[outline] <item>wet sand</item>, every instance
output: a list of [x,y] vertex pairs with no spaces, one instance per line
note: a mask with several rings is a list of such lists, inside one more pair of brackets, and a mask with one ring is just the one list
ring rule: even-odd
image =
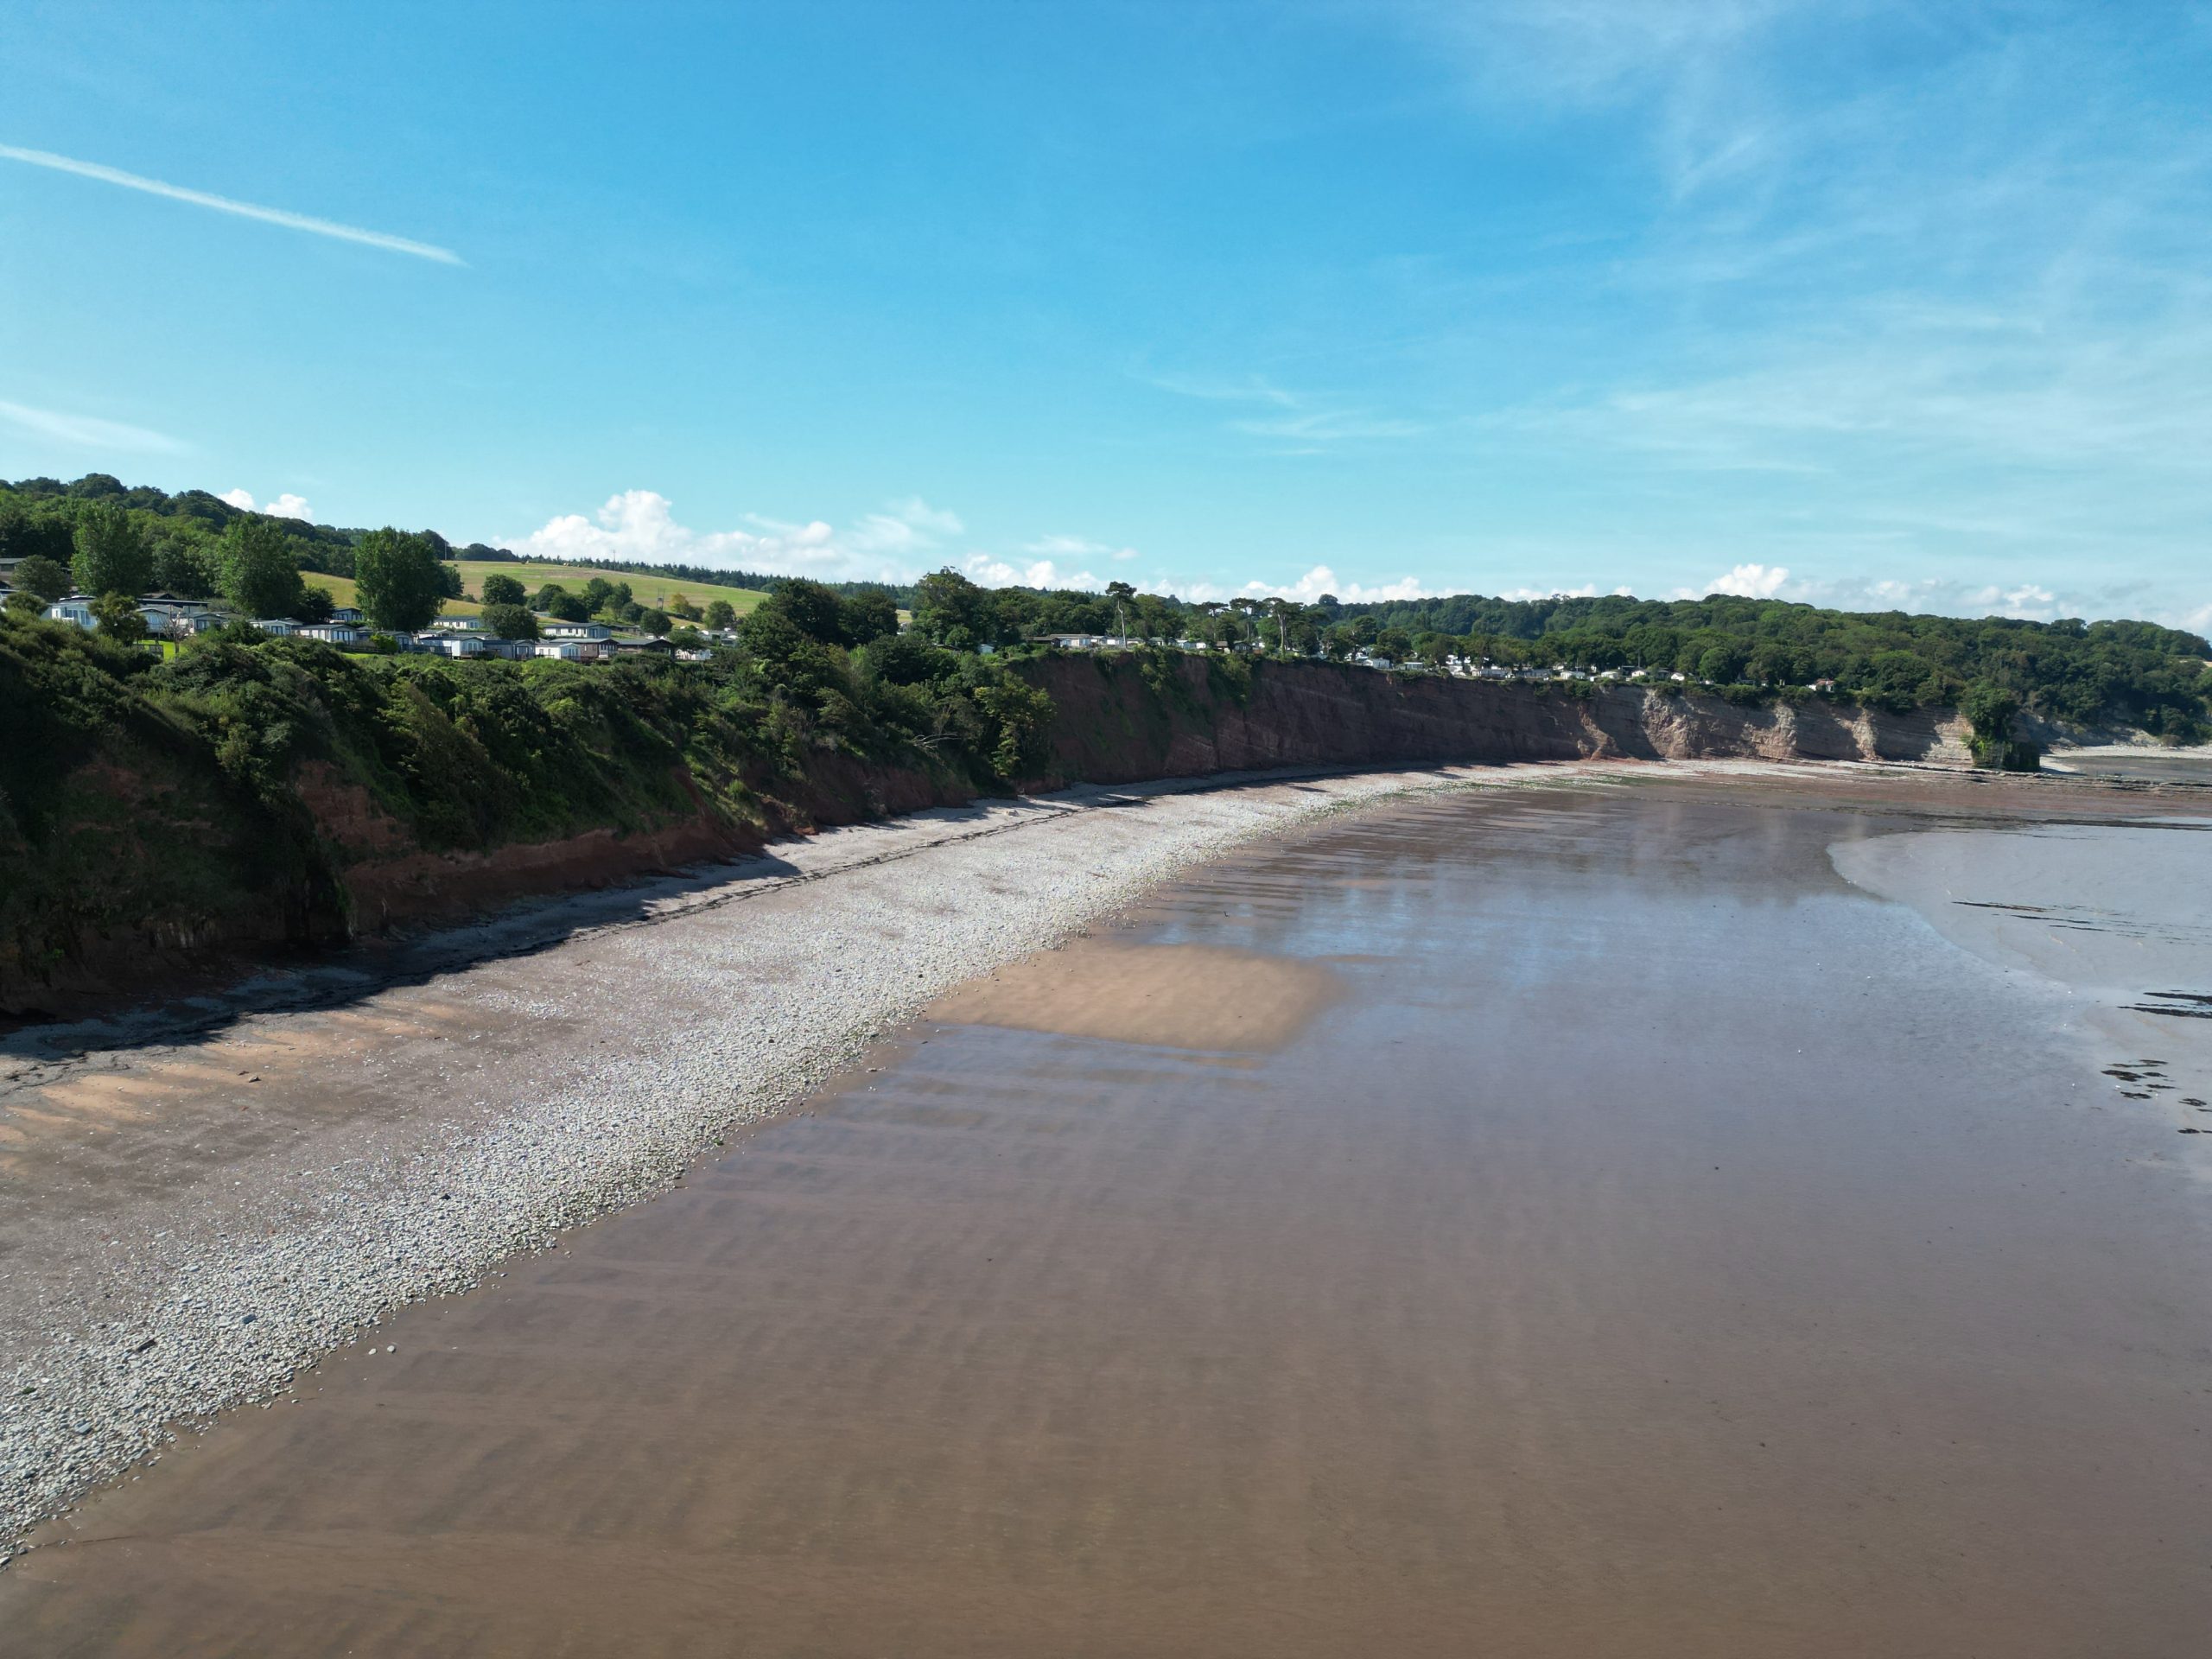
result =
[[[0,1630],[20,1651],[57,1654],[1468,1654],[1588,1656],[2194,1656],[2211,1624],[2212,1214],[2166,1098],[2130,1099],[2102,1074],[2120,1055],[2063,983],[1955,944],[1916,909],[1839,875],[1866,839],[2063,804],[2094,816],[2093,794],[1652,779],[1638,785],[1432,798],[1312,830],[1209,865],[1087,943],[970,990],[655,1202],[594,1224],[467,1296],[411,1308],[301,1382],[295,1403],[239,1413],[81,1508],[0,1579]],[[1190,953],[1169,1002],[1107,995],[1114,952]]]
[[925,1012],[931,1020],[1012,1027],[1142,1045],[1206,1051],[1274,1051],[1293,1039],[1344,993],[1342,981],[1323,963],[1203,944],[1146,945],[1088,938],[976,980],[941,998]]

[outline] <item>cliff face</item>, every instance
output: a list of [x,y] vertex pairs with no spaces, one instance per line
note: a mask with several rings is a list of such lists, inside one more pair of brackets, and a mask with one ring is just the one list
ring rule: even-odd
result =
[[[112,721],[71,760],[23,766],[10,797],[38,810],[37,823],[0,818],[0,1017],[62,1014],[181,982],[236,952],[325,944],[410,922],[442,919],[530,894],[565,892],[752,850],[776,835],[966,801],[973,790],[952,770],[870,764],[843,752],[815,751],[798,778],[745,768],[742,812],[712,797],[713,781],[673,756],[660,805],[616,827],[591,824],[552,838],[518,837],[477,850],[436,850],[330,765],[310,761],[257,794],[226,781],[212,752],[181,731]],[[1719,699],[1611,688],[1580,698],[1554,687],[1459,681],[1314,663],[1256,663],[1152,654],[1046,657],[1020,668],[1055,704],[1032,789],[1293,766],[1342,766],[1621,757],[1657,760],[1718,756],[1970,764],[1962,722],[1947,713],[1894,715],[1821,703],[1746,709]]]
[[696,795],[694,811],[624,833],[605,826],[550,840],[512,842],[484,851],[424,849],[361,788],[321,774],[303,776],[299,791],[336,863],[351,907],[350,931],[369,934],[412,921],[434,921],[537,894],[582,890],[756,851],[777,836],[965,802],[974,796],[951,775],[876,765],[835,753],[821,755],[799,787],[759,796],[760,822],[739,820]]
[[1586,698],[1569,696],[1558,687],[1407,676],[1319,663],[1211,664],[1205,658],[1098,656],[1045,658],[1023,671],[1055,701],[1049,761],[1034,783],[1110,782],[1274,766],[1629,758],[1656,760],[1730,756],[1777,760],[1888,760],[1967,766],[1965,722],[1948,710],[1900,715],[1819,702],[1746,709],[1719,698],[1607,687]]

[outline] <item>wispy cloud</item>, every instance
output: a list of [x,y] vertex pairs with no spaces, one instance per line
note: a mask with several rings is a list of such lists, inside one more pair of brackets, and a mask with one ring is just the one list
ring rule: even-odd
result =
[[1298,406],[1296,397],[1258,376],[1222,377],[1174,372],[1142,372],[1135,377],[1146,384],[1181,397],[1211,402],[1256,403],[1290,408]]
[[1288,390],[1257,375],[1224,377],[1198,374],[1147,372],[1138,376],[1144,383],[1177,396],[1211,403],[1265,406],[1281,413],[1236,416],[1224,422],[1225,429],[1249,436],[1267,439],[1284,446],[1278,454],[1316,454],[1347,442],[1398,440],[1419,435],[1429,429],[1425,423],[1378,414],[1342,397]]
[[171,454],[186,453],[190,447],[180,440],[156,431],[110,420],[37,408],[0,400],[0,420],[22,431],[73,448],[136,454]]
[[1141,557],[1138,550],[1071,535],[1053,534],[1043,537],[1025,544],[1025,551],[1053,558],[1094,559],[1103,557],[1123,563]]
[[0,144],[0,157],[94,180],[283,227],[457,266],[467,263],[448,249],[379,232],[239,200],[159,181],[99,164],[35,149]]
[[1416,436],[1427,429],[1422,423],[1378,416],[1361,409],[1315,410],[1274,418],[1231,421],[1231,429],[1247,434],[1318,446],[1360,440],[1389,440]]

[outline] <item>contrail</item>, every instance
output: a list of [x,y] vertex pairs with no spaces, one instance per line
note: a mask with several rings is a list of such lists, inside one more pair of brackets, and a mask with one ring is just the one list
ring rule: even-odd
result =
[[289,228],[463,267],[467,262],[448,249],[385,233],[231,199],[154,180],[99,164],[34,149],[0,144],[0,157],[68,173]]

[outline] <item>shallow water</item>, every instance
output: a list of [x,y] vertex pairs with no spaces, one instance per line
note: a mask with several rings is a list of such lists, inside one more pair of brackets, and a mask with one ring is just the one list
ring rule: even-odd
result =
[[[1438,799],[1346,821],[1208,867],[1099,944],[1211,951],[1176,1000],[1216,999],[1212,1024],[1130,997],[1042,1031],[1090,969],[1042,963],[1036,993],[964,1007],[1007,1025],[925,1025],[802,1114],[764,1128],[667,1198],[587,1230],[476,1294],[409,1311],[305,1382],[302,1403],[241,1414],[89,1505],[0,1581],[0,1647],[41,1653],[1463,1654],[1610,1656],[2196,1655],[2212,1621],[2211,1282],[2206,1205],[2158,1111],[2113,1096],[2061,991],[1980,958],[1835,874],[1829,847],[1908,826],[1878,810],[1738,786],[1662,785]],[[1237,953],[1293,962],[1300,973],[1237,969]]]

